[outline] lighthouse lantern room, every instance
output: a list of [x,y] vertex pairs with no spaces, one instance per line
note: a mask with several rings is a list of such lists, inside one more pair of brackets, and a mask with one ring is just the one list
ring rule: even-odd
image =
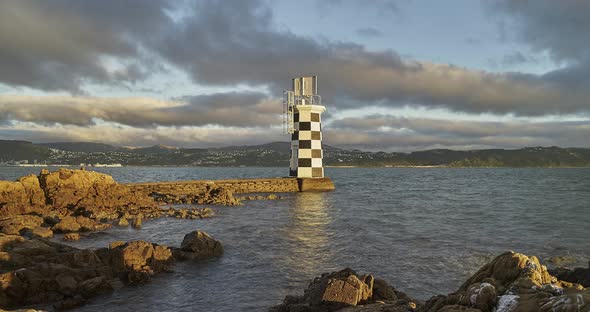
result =
[[301,178],[324,178],[321,122],[321,113],[327,111],[322,104],[321,98],[317,93],[317,76],[304,77],[294,78],[291,92],[285,90],[283,100],[283,116],[284,132],[291,134],[291,147],[290,176]]

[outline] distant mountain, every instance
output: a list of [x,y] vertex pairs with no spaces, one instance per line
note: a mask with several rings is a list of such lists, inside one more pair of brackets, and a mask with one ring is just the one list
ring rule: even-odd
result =
[[155,154],[167,154],[172,152],[176,152],[180,150],[180,148],[163,145],[155,145],[153,146],[149,147],[135,148],[126,150],[134,153]]
[[34,145],[30,142],[24,141],[16,141],[0,140],[0,162],[4,162],[14,160],[26,160],[27,162],[32,163],[36,161],[41,162],[45,161],[49,158],[51,154],[51,150],[45,147],[41,146]]
[[127,150],[126,148],[109,145],[108,144],[87,142],[57,142],[53,143],[40,143],[35,145],[66,151],[77,152],[91,153],[98,152],[108,152],[123,151]]
[[[211,148],[208,150],[221,151],[247,151],[264,150],[277,152],[284,153],[290,153],[291,147],[291,142],[272,142],[267,144],[257,145],[231,146],[218,148]],[[324,151],[340,150],[340,149],[324,144],[323,147]]]
[[[24,141],[0,141],[0,162],[9,163],[21,161],[71,165],[105,163],[117,163],[129,165],[208,166],[260,166],[264,167],[273,166],[285,167],[289,166],[290,150],[290,142],[274,142],[266,144],[250,146],[233,146],[218,148],[180,148],[161,145],[141,148],[118,147],[106,144],[79,142],[70,143],[66,142],[37,144]],[[411,166],[478,167],[590,167],[590,148],[530,147],[512,150],[494,149],[463,151],[440,149],[403,153],[372,152],[357,150],[346,150],[324,145],[324,164],[328,166],[400,167]]]

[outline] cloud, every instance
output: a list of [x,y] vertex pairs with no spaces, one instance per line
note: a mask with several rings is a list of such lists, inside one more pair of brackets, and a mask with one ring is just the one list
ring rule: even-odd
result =
[[383,32],[375,28],[371,27],[365,27],[361,28],[358,28],[356,31],[357,34],[362,37],[366,37],[370,38],[379,37],[383,36]]
[[[144,78],[147,74],[136,60],[142,57],[138,41],[156,37],[162,26],[171,22],[163,12],[168,3],[164,1],[119,0],[91,1],[63,0],[49,1],[20,0],[18,1],[0,1],[0,83],[16,86],[26,86],[43,90],[63,90],[80,93],[85,82],[111,83],[123,80],[133,81]],[[119,69],[113,69],[105,63],[107,57],[116,57],[120,59]]]
[[26,140],[38,143],[43,142],[69,141],[74,142],[93,142],[104,143],[122,146],[149,146],[160,144],[181,147],[217,147],[233,145],[256,144],[262,144],[283,139],[285,138],[280,129],[256,128],[240,128],[192,127],[188,126],[182,127],[164,127],[148,128],[124,127],[111,124],[100,124],[89,126],[63,125],[42,125],[26,122],[18,122],[10,127],[4,127],[0,125],[0,137],[4,139],[11,139]]
[[511,66],[524,64],[529,63],[538,63],[537,59],[531,56],[527,56],[522,53],[518,51],[514,51],[510,53],[505,55],[502,59],[502,64],[505,66]]
[[[590,85],[587,67],[573,66],[543,75],[533,75],[518,73],[493,73],[403,58],[393,50],[372,51],[360,44],[319,39],[298,35],[288,30],[277,30],[270,2],[258,0],[224,1],[202,0],[184,3],[181,13],[167,1],[114,0],[102,1],[59,0],[50,2],[25,0],[1,2],[0,14],[0,82],[16,86],[27,86],[44,90],[67,90],[80,94],[88,82],[111,84],[121,81],[140,81],[150,75],[149,62],[175,66],[188,74],[196,85],[232,87],[239,85],[267,87],[275,97],[290,87],[290,79],[297,76],[315,74],[319,75],[320,92],[328,106],[343,109],[369,106],[400,107],[410,105],[433,108],[446,108],[455,112],[528,115],[589,113]],[[578,29],[574,36],[578,41],[558,38],[547,26],[539,25],[541,13],[550,8],[560,13],[549,12],[550,21],[559,22],[560,37],[579,25],[583,31],[589,22],[575,20],[586,7],[585,2],[575,1],[570,6],[557,4],[563,2],[541,1],[538,6],[522,1],[504,1],[493,7],[498,12],[514,11],[511,16],[522,17],[521,33],[538,39],[528,39],[531,45],[540,49],[549,49],[557,60],[585,60],[588,49],[581,46],[586,42]],[[371,5],[395,8],[396,1],[374,1]],[[563,12],[576,21],[567,23],[559,18]],[[348,1],[332,0],[331,5]],[[560,49],[559,42],[569,45]],[[535,27],[546,30],[537,32]]]
[[361,9],[368,9],[375,10],[380,13],[399,13],[400,9],[398,3],[401,1],[397,0],[367,0],[363,1],[351,0],[318,0],[317,3],[318,7],[323,10],[332,10],[335,8],[339,8],[343,6],[353,7],[358,10]]
[[95,125],[99,122],[111,122],[136,127],[175,126],[193,126],[214,125],[242,127],[260,127],[280,124],[281,104],[261,93],[246,92],[242,93],[233,92],[206,95],[188,96],[180,98],[175,101],[167,101],[148,98],[110,98],[71,96],[36,96],[0,95],[0,120],[14,120],[49,125],[59,124],[64,125],[89,126]]
[[545,79],[547,77],[514,73],[495,74],[448,65],[414,61],[403,58],[393,51],[369,51],[364,46],[347,42],[319,41],[285,31],[276,31],[273,25],[272,11],[261,2],[255,1],[224,2],[200,1],[194,15],[186,18],[182,28],[170,33],[155,49],[161,51],[168,61],[187,70],[196,83],[210,85],[233,85],[237,84],[264,85],[275,91],[289,89],[290,78],[304,75],[317,74],[320,78],[320,94],[333,106],[345,108],[343,103],[352,103],[356,106],[387,106],[398,107],[410,104],[429,107],[443,107],[455,111],[474,113],[512,114],[531,116],[585,112],[589,110],[587,102],[590,97],[590,88],[573,88],[559,80]]
[[516,33],[516,39],[526,43],[533,49],[539,52],[548,52],[555,61],[573,63],[590,61],[590,51],[587,44],[590,31],[590,20],[587,16],[590,12],[590,2],[583,0],[565,0],[561,1],[545,0],[528,1],[518,0],[502,0],[484,2],[496,12],[507,18],[511,25],[512,31]]
[[335,145],[368,148],[374,150],[381,149],[385,150],[408,151],[423,149],[440,148],[470,149],[477,148],[517,148],[525,146],[545,146],[556,145],[566,147],[590,147],[590,121],[533,122],[529,121],[474,121],[419,118],[406,118],[387,115],[374,115],[361,118],[345,118],[333,121],[325,127],[328,131],[324,136],[326,143]]

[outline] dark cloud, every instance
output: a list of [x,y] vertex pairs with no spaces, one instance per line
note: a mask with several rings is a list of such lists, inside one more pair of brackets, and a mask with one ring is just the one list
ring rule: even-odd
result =
[[280,121],[281,106],[278,101],[270,99],[262,93],[232,93],[191,96],[180,98],[175,101],[163,101],[147,98],[117,98],[30,96],[0,96],[0,120],[15,120],[25,122],[31,122],[44,125],[65,125],[90,126],[102,122],[110,122],[135,127],[145,128],[160,126],[193,126],[214,125],[242,127],[266,127],[270,125],[278,125]]
[[499,1],[486,1],[485,3],[496,11],[507,17],[511,27],[511,31],[516,33],[517,39],[530,45],[532,49],[541,52],[548,52],[556,61],[571,62],[590,62],[590,50],[587,43],[590,39],[590,2],[585,0],[564,0],[560,1],[548,0],[537,0],[533,1],[519,0],[501,0]]
[[[589,111],[590,88],[585,67],[573,66],[545,75],[528,75],[516,73],[495,74],[448,65],[414,61],[403,58],[394,51],[372,51],[359,44],[316,39],[295,34],[287,30],[278,30],[268,1],[256,0],[226,1],[202,0],[191,2],[180,13],[169,6],[172,2],[131,0],[85,1],[66,0],[50,1],[4,1],[0,5],[0,82],[17,86],[23,85],[46,90],[60,89],[81,92],[86,82],[116,83],[121,80],[133,82],[145,79],[152,71],[144,57],[144,52],[156,58],[156,64],[161,59],[189,74],[194,82],[201,85],[232,87],[236,85],[265,86],[276,96],[289,87],[291,78],[303,75],[318,74],[320,78],[320,92],[328,106],[340,108],[371,106],[399,107],[409,105],[440,108],[477,114],[483,112],[529,116],[552,114],[571,114]],[[504,1],[494,6],[496,10],[522,18],[521,32],[536,38],[529,41],[532,46],[550,51],[555,58],[565,60],[584,60],[588,49],[581,49],[589,32],[583,31],[588,23],[577,11],[586,9],[586,2],[572,1],[571,7],[558,1],[540,1],[538,7],[529,9],[536,1]],[[556,26],[567,38],[574,25],[580,26],[575,35],[578,41],[557,38],[554,31],[532,31],[543,20],[536,15],[553,8],[560,13],[548,12],[550,24],[562,22],[559,13],[575,20]],[[396,1],[375,1],[356,5],[395,8]],[[111,69],[108,61],[111,57],[121,68]],[[348,0],[331,0],[330,5],[342,3]],[[559,43],[569,44],[569,48],[558,48]]]
[[356,32],[359,36],[371,38],[384,36],[383,35],[383,32],[375,28],[371,27],[365,27],[361,28],[357,28]]
[[271,90],[277,91],[289,88],[290,78],[302,75],[318,74],[320,78],[320,93],[330,105],[346,108],[343,103],[356,103],[353,105],[404,106],[409,104],[431,107],[441,107],[464,112],[526,115],[565,114],[589,111],[586,100],[590,98],[590,91],[574,88],[558,80],[550,80],[543,77],[512,74],[495,74],[452,66],[406,60],[393,51],[369,51],[359,44],[316,40],[284,31],[275,31],[271,10],[259,1],[220,2],[210,1],[200,1],[194,16],[187,17],[181,29],[173,32],[155,49],[161,51],[168,61],[188,70],[196,83],[214,85],[233,85],[241,83],[253,85],[269,85]]
[[[0,1],[0,83],[17,86],[27,86],[44,90],[65,90],[73,92],[81,92],[83,83],[90,81],[102,83],[110,83],[122,80],[135,80],[144,78],[146,73],[142,72],[141,65],[135,62],[141,55],[137,40],[147,41],[157,36],[163,25],[170,22],[163,9],[168,5],[166,1],[117,0],[95,1],[62,0],[50,1],[19,0]],[[121,69],[113,72],[106,63],[106,57],[122,58]]]
[[514,51],[510,53],[505,55],[502,59],[502,64],[505,66],[509,66],[520,65],[528,63],[535,63],[533,64],[539,63],[537,59],[531,56],[527,56],[522,53],[518,51]]
[[352,0],[317,0],[317,3],[320,8],[326,10],[331,10],[344,6],[353,7],[356,9],[374,10],[381,14],[386,13],[400,13],[399,0],[366,0],[362,1]]
[[586,147],[590,145],[590,121],[531,122],[521,121],[470,121],[418,118],[404,118],[387,115],[376,115],[362,118],[346,118],[334,121],[326,127],[327,131],[324,137],[327,144],[343,145],[354,147],[361,147],[376,150],[380,149],[389,150],[408,151],[433,148],[458,148],[462,149],[485,148],[517,148],[525,146],[546,146],[555,145],[567,147]]

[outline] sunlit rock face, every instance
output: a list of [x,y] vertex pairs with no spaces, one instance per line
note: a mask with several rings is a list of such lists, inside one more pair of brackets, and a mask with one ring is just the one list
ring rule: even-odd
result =
[[493,312],[565,311],[590,311],[590,289],[585,289],[581,285],[560,280],[550,274],[545,266],[540,264],[539,260],[534,256],[528,256],[510,251],[502,254],[484,266],[464,283],[457,292],[444,296],[432,297],[419,311],[429,312],[442,311],[463,311],[467,309],[475,309],[472,311]]

